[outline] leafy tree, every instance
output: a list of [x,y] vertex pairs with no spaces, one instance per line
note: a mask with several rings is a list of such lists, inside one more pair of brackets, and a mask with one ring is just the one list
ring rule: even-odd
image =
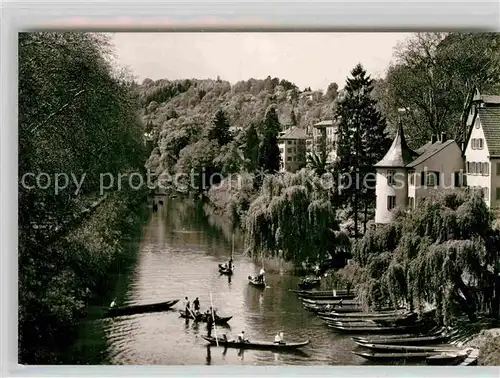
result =
[[257,131],[258,125],[254,122],[247,128],[244,135],[243,146],[243,154],[245,158],[245,167],[248,172],[253,172],[257,169],[259,161],[259,137]]
[[386,152],[389,141],[385,129],[386,125],[384,120],[376,108],[376,101],[370,97],[374,82],[359,63],[351,72],[352,77],[347,79],[346,86],[346,95],[338,104],[337,115],[340,119],[338,130],[338,143],[337,152],[338,158],[335,164],[336,177],[346,176],[350,178],[340,183],[342,187],[340,195],[344,202],[352,208],[352,214],[354,218],[354,235],[358,238],[359,212],[362,208],[364,216],[363,223],[365,233],[368,221],[369,209],[374,206],[375,198],[375,170],[373,166],[381,159]]
[[219,145],[221,146],[225,145],[233,140],[233,137],[230,131],[230,126],[226,117],[226,116],[222,110],[218,110],[215,116],[212,127],[209,129],[208,136],[208,140],[216,140]]
[[393,223],[369,230],[354,248],[354,258],[357,264],[365,270],[366,274],[360,278],[359,292],[363,302],[369,305],[385,300],[395,304],[404,302],[410,306],[419,309],[426,303],[437,306],[437,319],[449,325],[455,316],[466,313],[472,321],[480,310],[498,316],[498,305],[500,282],[497,268],[493,268],[499,256],[497,247],[500,239],[500,232],[492,228],[492,216],[479,192],[471,190],[456,190],[445,192],[435,192],[421,202],[418,208],[410,212],[399,212]]
[[271,107],[267,112],[262,126],[262,137],[259,148],[259,166],[265,171],[269,173],[275,173],[280,169],[281,161],[281,156],[278,144],[278,136],[281,128],[275,108]]

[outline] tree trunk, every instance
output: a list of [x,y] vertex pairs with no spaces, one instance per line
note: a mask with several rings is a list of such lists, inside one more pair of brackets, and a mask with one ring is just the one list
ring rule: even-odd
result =
[[470,321],[476,321],[477,317],[476,316],[476,306],[474,298],[466,284],[463,281],[459,273],[454,281],[455,281],[455,287],[458,292],[462,293],[465,298],[464,309]]

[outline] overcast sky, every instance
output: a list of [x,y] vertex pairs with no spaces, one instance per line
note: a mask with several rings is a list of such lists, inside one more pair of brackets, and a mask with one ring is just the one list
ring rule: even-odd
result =
[[407,33],[117,33],[112,36],[119,64],[130,68],[140,82],[146,78],[157,79],[214,78],[218,76],[233,83],[251,78],[262,79],[268,76],[283,78],[293,82],[302,89],[309,86],[313,89],[326,89],[329,83],[337,82],[342,88],[351,69],[358,63],[362,63],[372,77],[383,76],[393,56],[394,46],[411,35]]

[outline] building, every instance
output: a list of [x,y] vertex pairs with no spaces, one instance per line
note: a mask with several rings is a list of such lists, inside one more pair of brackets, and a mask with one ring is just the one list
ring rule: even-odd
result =
[[482,190],[486,204],[493,208],[498,208],[500,204],[500,96],[490,95],[482,95],[478,91],[473,99],[471,109],[468,120],[469,131],[465,148],[464,155],[467,177],[467,185],[471,187],[476,187]]
[[464,162],[460,146],[453,140],[447,140],[445,133],[439,136],[433,136],[430,141],[420,148],[414,151],[409,148],[405,139],[402,125],[401,124],[395,138],[389,150],[380,162],[375,164],[376,172],[376,200],[375,223],[389,223],[393,216],[393,210],[397,207],[416,207],[421,199],[428,195],[430,190],[440,190],[463,186],[464,183],[462,179],[464,167]]
[[335,160],[337,156],[336,152],[337,146],[337,123],[333,120],[324,120],[313,125],[312,132],[312,152],[318,154],[321,150],[322,139],[325,140],[326,149],[327,155],[327,162],[331,163]]
[[282,164],[280,169],[283,171],[295,172],[299,169],[301,165],[305,166],[306,160],[306,142],[308,138],[305,130],[297,127],[292,127],[282,132],[278,138],[278,144],[280,151]]

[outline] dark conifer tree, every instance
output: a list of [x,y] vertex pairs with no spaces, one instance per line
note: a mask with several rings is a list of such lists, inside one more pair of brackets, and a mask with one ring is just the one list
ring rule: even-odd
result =
[[209,131],[208,135],[208,139],[212,140],[216,140],[220,146],[225,145],[233,140],[233,137],[230,131],[230,127],[229,123],[225,114],[222,110],[218,110],[214,117],[213,124]]
[[267,112],[262,127],[262,138],[259,150],[259,166],[265,171],[269,173],[275,173],[280,169],[281,163],[281,157],[278,145],[278,137],[281,127],[275,107],[271,107]]

